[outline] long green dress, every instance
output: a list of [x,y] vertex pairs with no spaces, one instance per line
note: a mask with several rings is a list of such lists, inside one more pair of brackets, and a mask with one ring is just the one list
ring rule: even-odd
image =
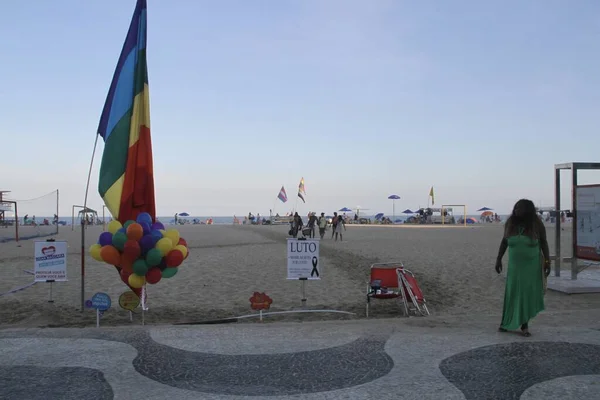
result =
[[501,327],[507,330],[517,330],[544,309],[544,294],[541,265],[541,256],[539,240],[535,240],[524,234],[521,227],[518,234],[507,238],[509,256],[503,312]]

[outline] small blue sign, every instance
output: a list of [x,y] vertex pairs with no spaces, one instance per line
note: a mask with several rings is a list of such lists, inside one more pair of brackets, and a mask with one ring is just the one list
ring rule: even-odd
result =
[[94,294],[91,299],[91,308],[94,308],[99,310],[102,311],[108,310],[111,306],[111,300],[108,294],[100,292]]

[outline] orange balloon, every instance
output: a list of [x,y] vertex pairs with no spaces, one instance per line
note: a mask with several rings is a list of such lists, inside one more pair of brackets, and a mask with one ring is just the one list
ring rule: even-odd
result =
[[121,262],[121,256],[119,252],[115,247],[111,245],[106,245],[108,246],[103,246],[100,251],[100,255],[103,261],[109,264],[118,266]]
[[143,233],[143,228],[140,224],[136,223],[131,223],[128,227],[126,231],[126,234],[128,238],[137,242],[138,241],[143,237],[144,231]]

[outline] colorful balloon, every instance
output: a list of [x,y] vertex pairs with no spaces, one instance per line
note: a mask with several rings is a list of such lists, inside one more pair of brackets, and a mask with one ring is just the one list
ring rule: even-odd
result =
[[144,276],[140,276],[135,274],[133,274],[128,277],[128,281],[129,285],[133,288],[140,288],[144,285],[146,281]]
[[180,250],[174,249],[167,254],[166,259],[166,263],[169,268],[178,267],[183,262],[184,258],[183,254]]
[[164,256],[161,261],[157,267],[162,271],[167,268],[166,262]]
[[115,247],[111,245],[106,245],[108,246],[103,246],[100,251],[100,255],[103,261],[109,264],[117,266],[120,264],[121,260],[121,256],[119,252]]
[[123,268],[120,272],[120,276],[122,281],[126,284],[128,284],[128,280],[130,275],[131,275],[131,272],[127,271],[124,269]]
[[123,256],[133,261],[137,259],[141,254],[141,249],[139,243],[136,241],[130,239],[125,242],[125,243],[123,247]]
[[187,249],[188,245],[185,239],[180,237],[180,238],[177,244],[180,245],[182,245],[186,247]]
[[160,269],[156,267],[149,269],[145,276],[146,280],[146,282],[150,284],[154,284],[158,283],[161,279],[162,277],[162,273]]
[[138,241],[142,238],[144,234],[143,229],[141,225],[136,223],[131,223],[127,228],[127,237],[132,240]]
[[160,264],[161,261],[163,256],[162,252],[159,249],[155,248],[151,248],[146,255],[146,262],[149,268],[150,267],[154,267]]
[[136,275],[141,276],[145,276],[148,270],[148,266],[145,260],[143,259],[137,259],[133,264],[133,273]]
[[131,259],[123,254],[121,258],[121,263],[120,261],[119,267],[123,270],[127,271],[129,274],[133,273],[133,267],[134,259]]
[[112,237],[113,235],[109,232],[104,232],[100,235],[98,243],[102,246],[107,246],[112,244]]
[[117,220],[113,220],[108,223],[107,228],[108,232],[109,232],[112,234],[114,234],[122,228],[122,224],[118,221]]
[[129,220],[127,221],[123,224],[123,227],[126,229],[132,224],[136,222],[132,220]]
[[162,271],[162,278],[166,278],[167,279],[172,277],[177,274],[178,268],[166,268],[166,269]]
[[141,238],[139,242],[141,249],[141,253],[145,258],[145,256],[149,250],[155,247],[155,245],[154,238],[150,235],[146,235]]
[[179,250],[183,254],[183,258],[185,259],[187,255],[188,251],[186,247],[185,246],[180,244],[174,247],[174,250]]
[[168,238],[161,238],[156,244],[156,248],[161,251],[164,257],[165,256],[173,249],[173,242]]
[[158,230],[152,230],[150,234],[154,239],[156,243],[155,244],[161,239],[163,238],[163,237],[162,233]]
[[141,224],[145,223],[149,225],[149,226],[152,225],[152,218],[150,214],[146,212],[139,213],[136,219],[137,223]]
[[152,225],[152,230],[164,230],[165,228],[163,224],[159,221],[158,221],[153,224]]
[[140,223],[140,224],[142,227],[144,235],[147,235],[151,233],[151,225],[147,223],[143,222],[144,223]]
[[167,238],[171,239],[171,240],[173,244],[177,244],[179,242],[180,236],[179,232],[175,229],[170,229],[166,231],[166,232],[163,236]]
[[113,235],[112,240],[112,245],[120,251],[124,251],[124,246],[128,239],[126,234],[119,232],[117,232]]
[[89,250],[91,257],[98,261],[103,261],[103,260],[100,254],[102,246],[99,244],[95,244],[89,247],[91,248]]

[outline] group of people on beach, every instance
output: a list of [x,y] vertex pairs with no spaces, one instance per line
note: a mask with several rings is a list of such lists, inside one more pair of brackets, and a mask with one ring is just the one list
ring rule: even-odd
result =
[[[297,239],[299,232],[304,236],[312,238],[316,238],[316,230],[318,226],[320,238],[324,239],[326,231],[329,225],[328,219],[323,211],[318,218],[315,212],[309,212],[306,227],[302,218],[296,211],[290,223],[289,235]],[[332,239],[343,241],[343,233],[346,229],[346,220],[335,212],[331,222],[332,232]]]

